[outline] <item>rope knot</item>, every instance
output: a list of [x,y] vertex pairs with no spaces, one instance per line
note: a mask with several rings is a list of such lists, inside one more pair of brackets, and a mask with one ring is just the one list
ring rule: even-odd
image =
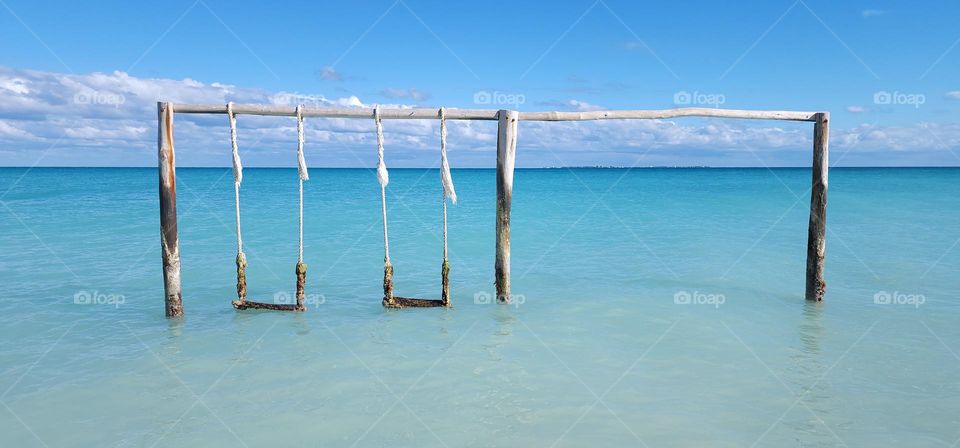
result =
[[298,155],[298,173],[301,180],[309,180],[309,176],[304,154],[304,125],[302,111],[304,105],[298,105],[296,109],[298,140],[297,157]]
[[380,113],[380,108],[378,104],[374,109],[374,116],[376,127],[378,154],[377,175],[379,183],[382,187],[386,187],[389,182],[389,175],[384,160],[384,150],[383,145],[384,139],[382,123]]
[[441,152],[441,179],[444,197],[449,197],[452,203],[456,205],[457,197],[453,183],[447,156],[446,146],[447,132],[445,117],[445,108],[440,108],[439,112],[440,120]]
[[233,172],[234,176],[235,184],[239,185],[242,181],[243,174],[242,171],[242,165],[238,150],[237,137],[237,130],[236,117],[233,110],[234,102],[227,102],[227,113],[229,118],[232,153]]

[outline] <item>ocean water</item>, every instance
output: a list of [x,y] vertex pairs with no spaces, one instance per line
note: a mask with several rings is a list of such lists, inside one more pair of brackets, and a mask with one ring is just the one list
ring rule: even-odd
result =
[[[810,173],[805,169],[587,169],[517,170],[515,181],[512,234],[513,306],[485,303],[493,289],[495,183],[493,170],[454,170],[460,203],[449,210],[452,309],[384,310],[380,305],[383,255],[378,186],[371,170],[314,169],[305,187],[305,252],[310,310],[305,313],[235,312],[229,302],[235,297],[232,175],[228,169],[178,169],[178,202],[185,319],[164,319],[155,169],[89,169],[7,168],[0,173],[0,446],[66,446],[447,446],[956,446],[960,431],[960,169],[832,169],[830,175],[825,302],[808,304],[803,298]],[[291,169],[247,169],[241,194],[250,299],[270,301],[294,290],[296,254],[296,172]],[[437,170],[393,170],[388,192],[391,252],[400,296],[440,296],[440,188]]]

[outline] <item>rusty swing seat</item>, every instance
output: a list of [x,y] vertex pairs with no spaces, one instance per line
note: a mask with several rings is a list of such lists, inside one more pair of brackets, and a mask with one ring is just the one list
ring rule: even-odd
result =
[[304,139],[302,106],[297,106],[296,112],[298,135],[298,149],[299,203],[299,222],[298,261],[296,265],[296,303],[271,303],[251,301],[246,299],[247,292],[245,271],[247,266],[247,261],[242,249],[242,242],[240,222],[240,210],[239,187],[242,180],[242,167],[240,161],[237,143],[236,120],[231,103],[227,103],[227,111],[230,121],[231,139],[233,155],[233,166],[235,181],[235,199],[236,225],[238,252],[236,259],[237,279],[237,300],[232,301],[232,306],[238,310],[256,309],[278,311],[307,311],[304,302],[307,265],[303,261],[303,181],[309,179],[303,152]]
[[304,291],[307,265],[299,261],[296,270],[297,279],[296,292],[296,302],[291,304],[283,303],[271,303],[246,300],[246,283],[245,274],[246,262],[245,257],[237,256],[237,271],[238,281],[237,285],[238,295],[238,300],[232,301],[232,306],[238,310],[258,309],[262,310],[283,311],[306,311],[304,303]]
[[382,305],[386,308],[417,308],[450,307],[449,276],[450,267],[447,256],[447,196],[455,204],[456,198],[446,154],[446,139],[447,133],[445,119],[445,108],[438,110],[440,124],[441,150],[441,181],[443,188],[442,201],[443,235],[442,241],[443,249],[443,258],[441,271],[442,283],[441,299],[410,298],[393,295],[393,266],[390,262],[385,188],[389,181],[388,173],[383,159],[383,133],[379,105],[374,110],[374,117],[376,125],[378,149],[378,159],[377,174],[381,189],[381,199],[384,237],[384,272]]
[[441,299],[430,299],[402,297],[393,295],[393,267],[388,260],[385,264],[384,277],[384,296],[382,301],[382,305],[387,308],[418,308],[441,307],[450,307],[449,292],[449,264],[445,258],[442,267],[442,290]]

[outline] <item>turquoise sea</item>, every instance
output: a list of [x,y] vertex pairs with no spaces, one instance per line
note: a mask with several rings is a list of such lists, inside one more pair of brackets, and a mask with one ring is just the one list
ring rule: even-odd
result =
[[[825,302],[808,303],[803,300],[810,169],[519,169],[515,179],[512,232],[513,306],[485,303],[493,290],[494,170],[453,170],[460,202],[449,210],[452,309],[386,310],[380,306],[383,255],[378,183],[372,170],[315,168],[305,186],[305,252],[310,310],[304,313],[235,312],[233,190],[230,169],[178,169],[178,199],[185,319],[167,320],[163,314],[156,169],[3,168],[0,179],[0,447],[353,446],[559,446],[851,446],[951,447],[960,439],[960,168],[835,168],[830,171]],[[297,177],[294,169],[246,169],[241,193],[250,298],[269,301],[293,292],[297,248]],[[394,169],[388,191],[391,248],[397,295],[440,296],[440,184],[437,170]]]

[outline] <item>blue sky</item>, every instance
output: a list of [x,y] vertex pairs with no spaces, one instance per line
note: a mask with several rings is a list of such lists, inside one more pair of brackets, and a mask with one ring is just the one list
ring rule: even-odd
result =
[[[524,110],[655,109],[691,105],[757,109],[826,110],[832,113],[834,155],[843,154],[837,165],[959,165],[960,161],[960,30],[956,26],[960,6],[957,2],[827,1],[683,2],[588,1],[491,3],[395,1],[290,3],[190,1],[145,6],[131,2],[52,2],[0,1],[0,165],[151,165],[155,138],[154,102],[287,101],[339,104],[513,108]],[[809,162],[809,125],[708,120],[683,120],[651,123],[521,124],[519,166],[585,165],[803,165]],[[324,122],[313,123],[307,139],[328,147],[329,157],[314,157],[314,166],[368,166],[371,123]],[[178,125],[178,159],[186,165],[228,165],[219,148],[227,146],[222,118],[183,118]],[[388,123],[388,145],[397,166],[431,166],[436,158],[435,123]],[[288,165],[290,122],[246,119],[242,131],[252,139],[241,143],[251,164]],[[491,125],[459,124],[451,127],[453,165],[492,166]],[[477,93],[488,92],[508,104],[477,106]]]

